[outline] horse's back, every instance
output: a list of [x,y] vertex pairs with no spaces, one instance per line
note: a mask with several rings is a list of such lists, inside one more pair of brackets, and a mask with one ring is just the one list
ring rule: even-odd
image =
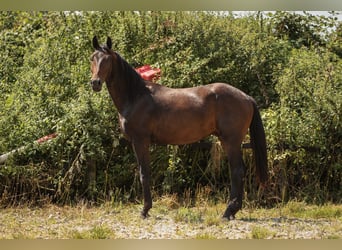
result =
[[[153,98],[154,107],[149,125],[152,132],[152,137],[154,141],[164,144],[185,144],[197,141],[211,134],[219,134],[224,132],[228,127],[235,127],[235,124],[243,127],[250,122],[249,117],[250,106],[246,103],[249,97],[241,91],[230,85],[222,83],[214,83],[206,85],[190,88],[183,88],[179,89],[169,88],[160,85],[156,85],[151,90],[151,94]],[[224,125],[224,128],[219,128]]]
[[152,118],[150,125],[151,127],[153,141],[162,144],[186,144],[195,142],[211,134],[215,129],[215,95],[211,91],[211,90],[203,86],[194,88],[189,88],[177,89],[158,86],[158,91],[154,91],[153,96],[152,94],[155,107],[151,114]]

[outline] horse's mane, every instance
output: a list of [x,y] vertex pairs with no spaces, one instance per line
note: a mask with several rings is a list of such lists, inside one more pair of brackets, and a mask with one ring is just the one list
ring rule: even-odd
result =
[[134,101],[138,97],[142,95],[148,91],[144,80],[129,63],[118,54],[118,53],[114,52],[114,53],[116,57],[117,66],[119,67],[118,71],[122,73],[120,73],[120,81],[122,81],[125,85],[128,96],[130,100],[130,101]]

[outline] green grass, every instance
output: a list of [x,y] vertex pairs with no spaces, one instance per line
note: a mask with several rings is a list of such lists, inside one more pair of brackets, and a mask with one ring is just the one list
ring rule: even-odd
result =
[[245,220],[255,220],[259,218],[277,218],[284,219],[288,218],[311,219],[334,219],[342,221],[342,205],[333,204],[317,205],[311,205],[304,202],[291,201],[283,205],[279,205],[276,207],[271,209],[257,208],[254,207],[252,208],[245,207],[242,211],[237,214],[238,218]]
[[202,239],[206,240],[211,239],[217,239],[215,236],[209,233],[205,233],[203,234],[199,234],[195,236],[195,239]]
[[180,239],[266,239],[272,238],[279,239],[311,238],[318,239],[342,239],[342,205],[327,204],[322,206],[310,205],[300,202],[293,201],[278,207],[270,209],[245,207],[236,215],[236,220],[228,221],[221,218],[226,207],[225,203],[212,204],[208,202],[196,203],[196,206],[183,206],[172,195],[155,200],[153,208],[150,212],[150,217],[145,220],[139,217],[142,204],[118,204],[108,203],[99,207],[94,207],[83,204],[72,207],[68,206],[62,207],[51,205],[41,208],[12,208],[2,209],[0,215],[0,239],[118,239],[122,238],[143,239],[155,238]]
[[251,232],[251,238],[254,239],[266,239],[273,238],[275,235],[276,234],[272,231],[266,228],[259,226],[253,226]]
[[203,216],[201,212],[194,209],[183,207],[182,207],[177,210],[175,215],[174,217],[174,221],[176,222],[195,223],[202,223],[203,221]]
[[316,205],[309,205],[303,202],[297,202],[291,201],[286,204],[283,208],[279,208],[282,210],[281,212],[284,216],[300,218],[305,218],[318,219],[322,218],[331,219],[337,218],[335,219],[341,219],[342,217],[342,211],[341,206],[337,205],[330,204],[318,206]]
[[96,226],[88,230],[82,231],[78,231],[76,230],[71,232],[71,238],[74,239],[106,239],[115,238],[115,234],[113,234],[113,230],[105,226]]

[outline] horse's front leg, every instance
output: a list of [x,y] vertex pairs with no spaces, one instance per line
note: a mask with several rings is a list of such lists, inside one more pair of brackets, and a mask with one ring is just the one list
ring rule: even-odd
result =
[[152,207],[152,201],[150,187],[150,180],[151,176],[150,171],[150,165],[149,142],[145,140],[134,140],[132,144],[136,157],[138,165],[140,176],[140,180],[142,185],[144,201],[144,205],[143,209],[141,213],[142,217],[145,218],[148,216],[148,212]]

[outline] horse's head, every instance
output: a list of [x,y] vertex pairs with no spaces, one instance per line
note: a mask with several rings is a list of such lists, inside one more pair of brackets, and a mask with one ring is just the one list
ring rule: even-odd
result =
[[113,60],[113,53],[111,49],[112,47],[112,42],[110,37],[108,37],[105,45],[101,46],[100,46],[96,36],[94,36],[93,41],[93,46],[95,50],[91,57],[91,70],[92,72],[91,83],[93,90],[97,92],[101,91],[103,82],[107,80],[111,73]]

